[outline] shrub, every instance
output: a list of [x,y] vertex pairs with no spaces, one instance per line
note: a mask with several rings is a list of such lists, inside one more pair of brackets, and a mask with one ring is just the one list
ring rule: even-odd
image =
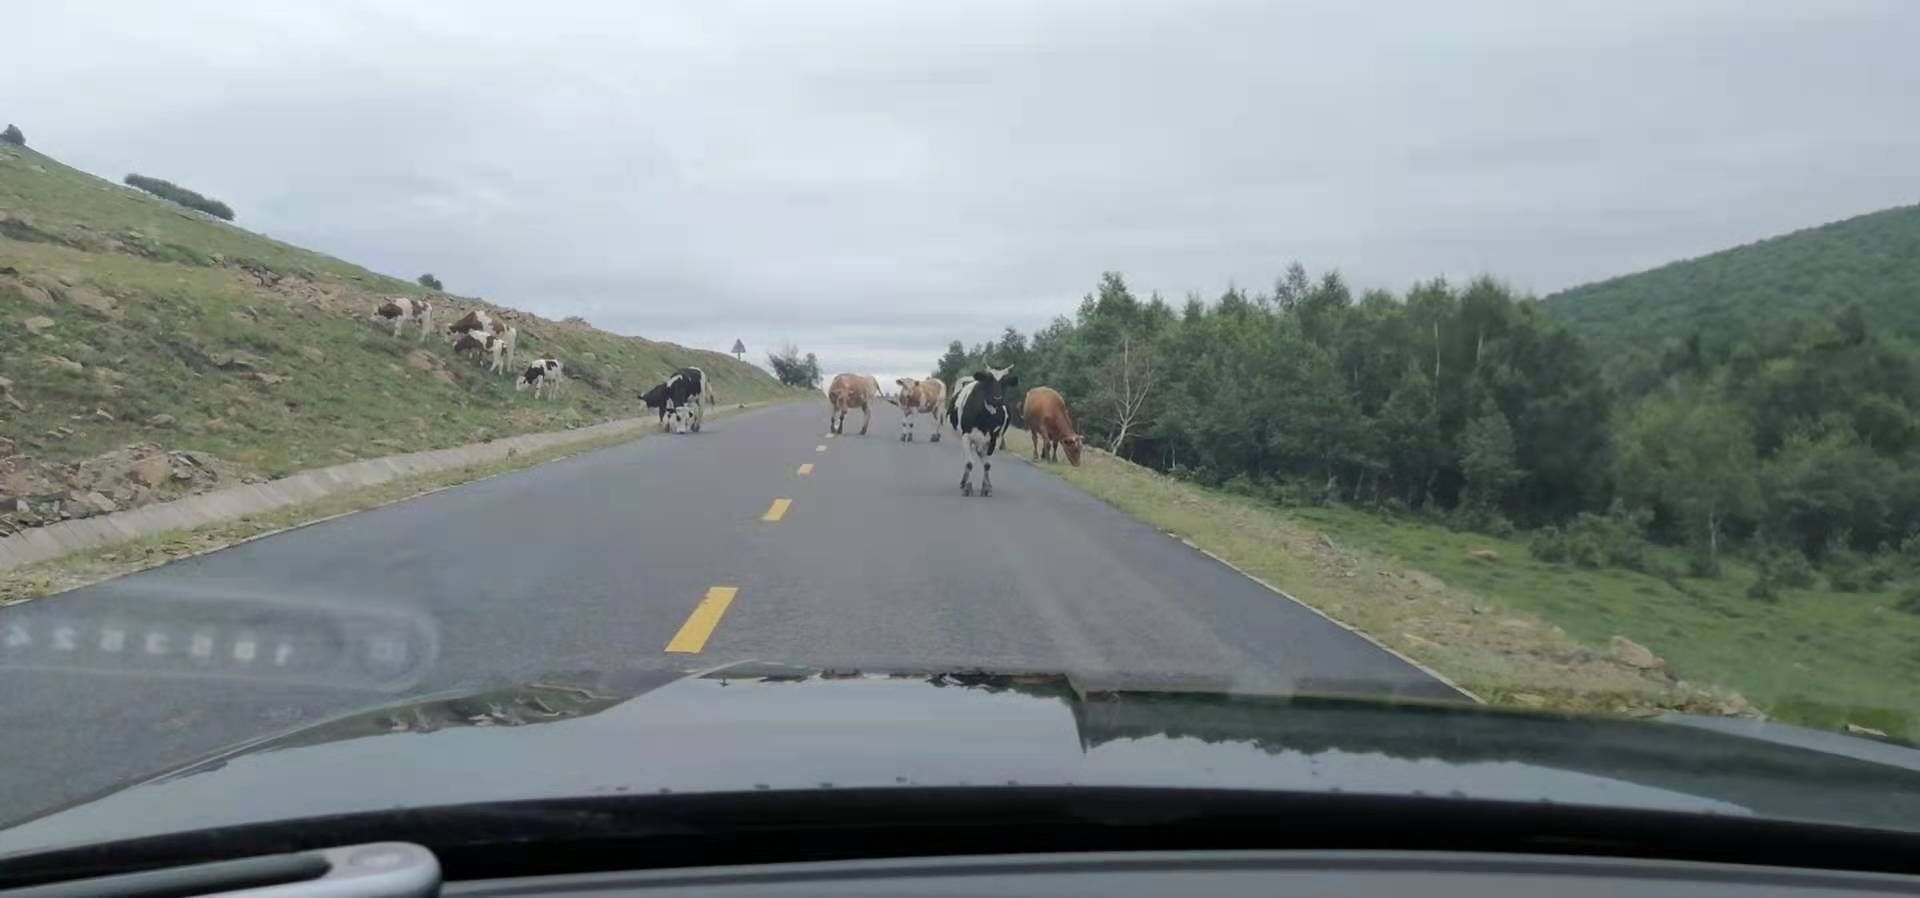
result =
[[1540,560],[1589,568],[1612,566],[1652,573],[1653,566],[1651,548],[1642,535],[1645,517],[1643,513],[1629,513],[1617,507],[1605,516],[1584,511],[1563,529],[1550,526],[1537,530],[1529,544],[1530,553]]
[[11,144],[24,147],[26,144],[23,133],[16,125],[10,123],[4,131],[0,131],[0,141]]
[[1900,611],[1911,614],[1920,615],[1920,586],[1914,586],[1907,589],[1896,603],[1895,608]]
[[417,279],[417,283],[421,286],[432,290],[441,291],[445,289],[442,283],[435,275],[429,273],[423,273]]
[[183,206],[201,211],[227,221],[234,220],[234,211],[222,202],[205,196],[162,179],[152,178],[135,173],[126,175],[123,183]]
[[1875,590],[1886,584],[1891,578],[1893,572],[1881,560],[1864,555],[1851,549],[1835,547],[1829,550],[1823,562],[1822,568],[1832,588],[1838,592],[1854,593]]

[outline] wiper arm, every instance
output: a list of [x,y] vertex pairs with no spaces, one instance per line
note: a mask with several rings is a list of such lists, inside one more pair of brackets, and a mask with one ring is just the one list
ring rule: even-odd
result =
[[0,898],[79,898],[86,895],[107,898],[214,895],[230,898],[411,898],[437,895],[442,878],[436,856],[421,846],[400,842],[385,842],[148,870],[114,875],[61,880],[23,888],[0,891]]

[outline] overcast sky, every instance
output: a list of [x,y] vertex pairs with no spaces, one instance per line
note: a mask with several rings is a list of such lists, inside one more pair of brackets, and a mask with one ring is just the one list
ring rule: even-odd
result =
[[1142,294],[1268,287],[1291,259],[1344,272],[1355,286],[1403,289],[1415,279],[1490,272],[1536,294],[1920,198],[1920,4],[1910,0],[1542,3],[1015,2],[337,3],[64,2],[11,7],[0,75],[0,119],[18,122],[35,148],[112,179],[132,170],[171,179],[229,202],[243,225],[404,277],[431,270],[455,290],[556,317],[579,313],[601,327],[723,350],[740,336],[756,357],[785,340],[819,353],[827,369],[919,374],[956,336],[970,342],[1069,313],[1103,270],[1121,270]]

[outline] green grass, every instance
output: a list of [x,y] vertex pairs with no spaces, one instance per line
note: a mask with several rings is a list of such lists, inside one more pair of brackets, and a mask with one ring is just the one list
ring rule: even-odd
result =
[[[1510,608],[1535,613],[1562,627],[1576,639],[1599,642],[1619,633],[1647,646],[1666,659],[1678,677],[1735,688],[1773,717],[1832,728],[1849,722],[1920,739],[1920,617],[1895,609],[1896,593],[1841,593],[1819,588],[1786,591],[1776,603],[1759,602],[1744,595],[1756,575],[1747,565],[1729,560],[1720,578],[1681,578],[1671,581],[1620,569],[1590,570],[1532,560],[1524,543],[1453,531],[1432,524],[1344,509],[1300,509],[1287,513],[1303,523],[1402,563],[1413,565]],[[1492,564],[1467,557],[1469,548],[1492,548],[1503,560]]]
[[[1774,604],[1746,598],[1753,570],[1734,561],[1718,579],[1681,578],[1673,582],[1625,570],[1588,570],[1535,561],[1521,542],[1456,531],[1413,519],[1342,509],[1288,509],[1174,480],[1091,451],[1080,469],[1052,463],[1043,467],[1158,528],[1178,534],[1495,701],[1536,698],[1575,710],[1726,710],[1721,697],[1731,690],[1778,719],[1822,727],[1857,724],[1920,740],[1920,617],[1896,610],[1892,592],[1845,594],[1822,589],[1789,590]],[[1679,683],[1606,664],[1606,645],[1617,634],[1652,648]],[[1009,448],[1026,457],[1027,437],[1010,433]],[[1469,549],[1492,549],[1499,561],[1473,560]]]
[[[454,357],[439,333],[419,344],[411,330],[401,340],[364,320],[380,296],[424,293],[414,285],[266,238],[71,169],[39,154],[10,147],[0,157],[0,369],[26,410],[0,406],[0,431],[24,456],[67,463],[137,441],[206,452],[270,476],[350,459],[447,446],[524,432],[564,429],[642,412],[636,396],[676,367],[698,364],[706,370],[722,403],[759,402],[791,394],[762,371],[726,355],[519,315],[520,357],[556,356],[574,376],[561,402],[538,402],[511,389],[511,380]],[[278,287],[269,289],[235,263],[251,259],[286,275]],[[52,355],[80,362],[86,370],[69,374],[41,361]],[[38,315],[55,325],[35,337],[22,324]],[[439,327],[453,321],[445,302],[435,311]],[[170,426],[148,424],[158,414],[175,419]],[[252,369],[231,366],[237,353]]]

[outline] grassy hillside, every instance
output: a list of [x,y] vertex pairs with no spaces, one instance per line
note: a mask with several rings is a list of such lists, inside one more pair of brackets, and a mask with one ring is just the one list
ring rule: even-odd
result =
[[1545,311],[1568,324],[1605,357],[1637,347],[1657,347],[1663,340],[1700,332],[1710,345],[1730,346],[1744,338],[1775,331],[1797,313],[1829,318],[1848,303],[1858,303],[1869,324],[1907,334],[1920,333],[1920,206],[1906,206],[1868,214],[1637,273],[1578,287],[1544,298]]
[[[563,428],[642,412],[635,395],[675,367],[696,363],[708,372],[723,403],[764,400],[788,393],[766,374],[727,355],[599,331],[577,320],[557,322],[459,296],[435,296],[437,328],[476,306],[505,313],[519,329],[521,358],[552,354],[565,362],[573,378],[560,402],[539,402],[512,390],[510,380],[453,355],[443,336],[397,339],[365,318],[382,295],[426,296],[424,288],[279,242],[62,165],[24,147],[0,147],[0,379],[0,497],[57,494],[65,466],[134,444],[215,456],[239,475],[272,475],[355,458],[450,445],[515,433]],[[98,489],[121,507],[155,498],[120,478]]]

